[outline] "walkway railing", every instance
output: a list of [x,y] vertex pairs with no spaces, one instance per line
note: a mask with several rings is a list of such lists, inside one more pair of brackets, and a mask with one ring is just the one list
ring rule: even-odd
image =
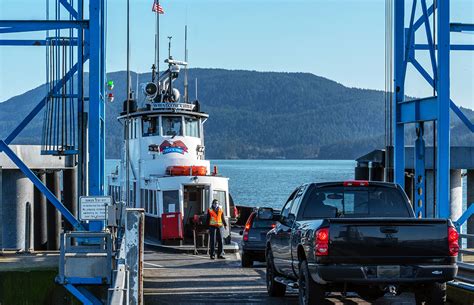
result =
[[473,216],[474,212],[474,204],[471,204],[469,208],[465,212],[455,223],[456,228],[459,233],[459,244],[460,248],[457,262],[459,270],[456,279],[457,281],[473,285],[473,286],[467,285],[462,288],[467,288],[471,287],[470,289],[474,290],[474,253],[474,248],[470,248],[469,245],[474,245],[474,234],[465,233],[461,233],[461,229],[468,219]]

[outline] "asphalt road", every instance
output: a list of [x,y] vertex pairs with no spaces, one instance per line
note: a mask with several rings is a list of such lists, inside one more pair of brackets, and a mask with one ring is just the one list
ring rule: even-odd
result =
[[[144,275],[144,282],[145,304],[170,304],[175,305],[182,304],[205,305],[224,304],[239,304],[298,305],[297,291],[290,291],[285,298],[271,298],[267,296],[265,282],[265,266],[261,263],[252,268],[241,268],[239,254],[227,255],[227,260],[217,260],[211,261],[206,255],[172,254],[147,250],[145,254]],[[415,304],[413,296],[408,294],[395,297],[386,297],[378,300],[373,304],[382,305],[410,305]],[[353,295],[343,300],[340,295],[331,295],[328,299],[327,304],[371,304]]]

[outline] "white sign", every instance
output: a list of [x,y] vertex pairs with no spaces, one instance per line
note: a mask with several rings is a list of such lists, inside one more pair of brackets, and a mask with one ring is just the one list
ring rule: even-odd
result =
[[79,203],[79,216],[80,220],[107,220],[107,206],[111,205],[112,203],[111,197],[107,196],[81,196]]
[[194,104],[184,103],[173,103],[165,102],[162,102],[158,103],[152,103],[152,107],[154,110],[165,109],[169,109],[186,110],[190,111],[194,110],[195,106]]
[[168,207],[168,212],[170,213],[174,213],[176,209],[175,208],[175,204],[169,204]]

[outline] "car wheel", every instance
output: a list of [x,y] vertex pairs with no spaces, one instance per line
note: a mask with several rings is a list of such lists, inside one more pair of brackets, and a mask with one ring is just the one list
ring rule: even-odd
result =
[[377,287],[368,287],[366,288],[365,288],[358,290],[358,293],[361,298],[367,301],[374,301],[384,296],[385,294],[386,293]]
[[415,297],[417,305],[445,305],[447,300],[446,295],[446,283],[435,283],[431,284],[427,284],[420,287],[415,291]]
[[307,261],[304,260],[300,263],[298,284],[299,288],[299,304],[302,305],[319,304],[323,304],[325,297],[325,289],[324,285],[319,284],[315,283],[311,277],[308,267]]
[[253,262],[252,258],[248,253],[244,252],[243,251],[241,261],[242,267],[247,268],[251,268],[253,266]]
[[273,256],[271,250],[267,250],[266,259],[266,279],[267,291],[270,297],[282,297],[285,295],[286,291],[286,285],[283,284],[275,281],[275,276],[276,278],[277,274],[274,267],[273,260]]

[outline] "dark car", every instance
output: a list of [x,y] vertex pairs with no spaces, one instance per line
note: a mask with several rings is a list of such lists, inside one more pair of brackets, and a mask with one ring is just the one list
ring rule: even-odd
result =
[[284,205],[277,226],[267,234],[267,289],[271,296],[283,296],[287,287],[299,288],[299,300],[301,305],[323,303],[327,292],[356,292],[366,300],[374,300],[384,295],[386,291],[397,293],[408,291],[414,292],[417,304],[442,305],[446,300],[446,282],[451,281],[457,273],[456,257],[459,249],[457,233],[450,219],[417,219],[406,195],[399,185],[390,183],[359,181],[305,184],[295,190]]
[[279,217],[279,212],[269,208],[256,208],[250,215],[245,225],[244,231],[239,232],[243,235],[242,244],[242,266],[247,268],[253,266],[253,262],[256,261],[265,262],[266,234],[276,226],[276,221]]

